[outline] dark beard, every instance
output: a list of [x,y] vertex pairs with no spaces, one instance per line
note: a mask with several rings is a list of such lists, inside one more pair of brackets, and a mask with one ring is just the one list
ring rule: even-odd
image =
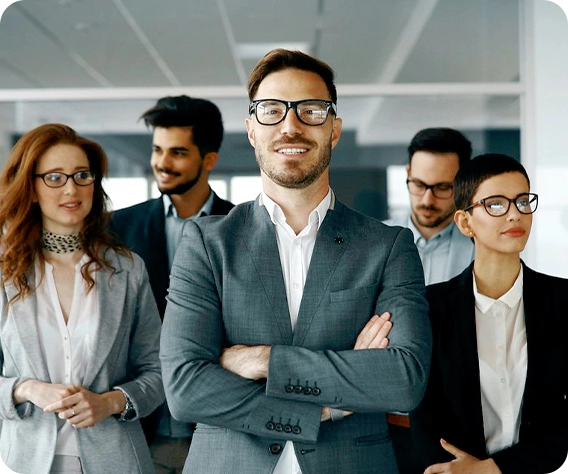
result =
[[180,195],[184,194],[190,190],[196,185],[200,178],[202,174],[202,162],[199,167],[198,171],[195,177],[178,185],[173,188],[169,189],[163,189],[158,187],[161,193],[168,195]]
[[[423,222],[420,218],[418,214],[413,211],[412,213],[413,221],[415,221],[415,225],[418,224],[423,227],[430,228],[436,228],[448,220],[456,212],[454,210],[441,214],[438,218],[433,221],[429,222]],[[435,207],[430,210],[437,210]],[[424,209],[424,207],[419,207],[419,209]]]
[[[257,149],[256,156],[256,161],[263,172],[276,184],[285,188],[292,189],[302,189],[307,187],[318,179],[328,167],[330,165],[332,149],[330,141],[323,150],[319,161],[311,168],[301,173],[300,170],[288,170],[284,172],[278,173],[273,172],[269,167],[264,166],[265,162],[261,151]],[[291,144],[295,142],[292,140],[286,143]]]

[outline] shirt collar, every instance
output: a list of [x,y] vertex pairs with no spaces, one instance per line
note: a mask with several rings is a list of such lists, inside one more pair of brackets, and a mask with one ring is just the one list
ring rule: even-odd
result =
[[481,313],[485,313],[489,310],[495,302],[500,301],[506,304],[510,309],[516,306],[522,297],[523,287],[523,268],[521,264],[521,268],[519,274],[512,287],[506,293],[496,300],[483,294],[479,293],[476,282],[475,274],[473,280],[473,289],[476,303],[476,307]]
[[[450,237],[456,225],[452,222],[442,230],[427,240],[430,241],[435,238],[441,238]],[[426,240],[422,235],[413,222],[410,214],[409,214],[407,226],[412,232],[414,236],[414,241],[416,245],[420,239]]]
[[[308,225],[311,225],[315,220],[318,231],[327,213],[331,206],[334,196],[330,187],[327,194],[314,210],[309,215]],[[279,224],[285,223],[285,216],[280,206],[270,198],[269,198],[263,190],[260,195],[259,205],[264,206],[267,210],[273,224],[281,223]]]
[[[178,213],[176,208],[170,196],[166,194],[162,194],[165,216],[179,218]],[[214,197],[214,192],[210,189],[210,193],[207,199],[203,205],[199,210],[192,218],[205,216],[211,214],[213,205]]]

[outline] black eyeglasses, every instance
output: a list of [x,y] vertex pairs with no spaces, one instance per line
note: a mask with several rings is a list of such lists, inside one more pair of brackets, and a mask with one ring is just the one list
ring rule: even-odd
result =
[[411,194],[421,196],[425,194],[428,189],[430,189],[435,197],[441,199],[448,199],[452,197],[453,193],[453,185],[449,183],[437,183],[432,185],[428,185],[420,180],[414,179],[407,179],[406,182],[408,189]]
[[95,179],[95,175],[86,169],[82,171],[79,171],[73,174],[68,174],[60,172],[52,172],[41,174],[35,174],[36,177],[41,178],[48,187],[53,188],[57,188],[65,186],[65,185],[71,177],[77,186],[87,186],[93,183]]
[[487,213],[492,216],[497,217],[502,216],[507,214],[510,208],[511,203],[515,204],[518,211],[522,214],[531,214],[536,211],[538,204],[538,195],[533,193],[523,193],[512,199],[506,197],[501,195],[490,196],[480,200],[465,208],[464,211],[468,211],[479,205],[483,205]]
[[297,101],[286,101],[275,99],[263,99],[252,101],[249,105],[249,115],[255,115],[257,120],[260,124],[269,126],[279,124],[285,119],[290,108],[293,108],[299,120],[304,124],[311,126],[323,125],[326,121],[330,111],[335,115],[337,114],[337,109],[335,104],[330,101],[315,99],[309,99]]

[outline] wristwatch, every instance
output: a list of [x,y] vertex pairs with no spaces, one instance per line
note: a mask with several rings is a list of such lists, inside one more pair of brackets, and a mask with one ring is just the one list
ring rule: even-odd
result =
[[113,390],[117,390],[121,391],[125,398],[126,404],[123,410],[120,414],[116,415],[119,421],[130,421],[134,419],[137,415],[136,411],[132,402],[126,391],[119,387],[114,387]]

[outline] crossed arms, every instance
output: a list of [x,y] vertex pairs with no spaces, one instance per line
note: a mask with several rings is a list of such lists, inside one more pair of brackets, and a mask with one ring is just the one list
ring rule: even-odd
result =
[[[246,248],[224,249],[222,239],[209,229],[203,230],[195,222],[187,225],[172,270],[170,289],[161,342],[161,360],[168,404],[175,419],[198,422],[262,436],[308,442],[316,442],[321,421],[329,418],[328,407],[358,413],[373,413],[413,409],[421,398],[428,374],[430,351],[430,334],[420,262],[410,234],[403,231],[393,239],[393,245],[377,257],[378,263],[363,271],[354,263],[341,274],[344,290],[322,300],[304,346],[286,343],[275,322],[275,315],[252,265],[247,264]],[[302,430],[293,436],[284,432],[266,431],[267,420],[293,420]],[[392,309],[392,322],[386,315],[371,317],[372,313],[361,314],[361,307],[369,307],[378,315]],[[287,389],[298,382],[312,394]],[[281,272],[276,254],[275,272]],[[349,332],[360,323],[357,333]],[[351,263],[350,256],[344,255],[345,262]],[[229,258],[244,260],[230,263]],[[247,287],[239,287],[245,280]],[[209,235],[206,244],[203,235]]]

